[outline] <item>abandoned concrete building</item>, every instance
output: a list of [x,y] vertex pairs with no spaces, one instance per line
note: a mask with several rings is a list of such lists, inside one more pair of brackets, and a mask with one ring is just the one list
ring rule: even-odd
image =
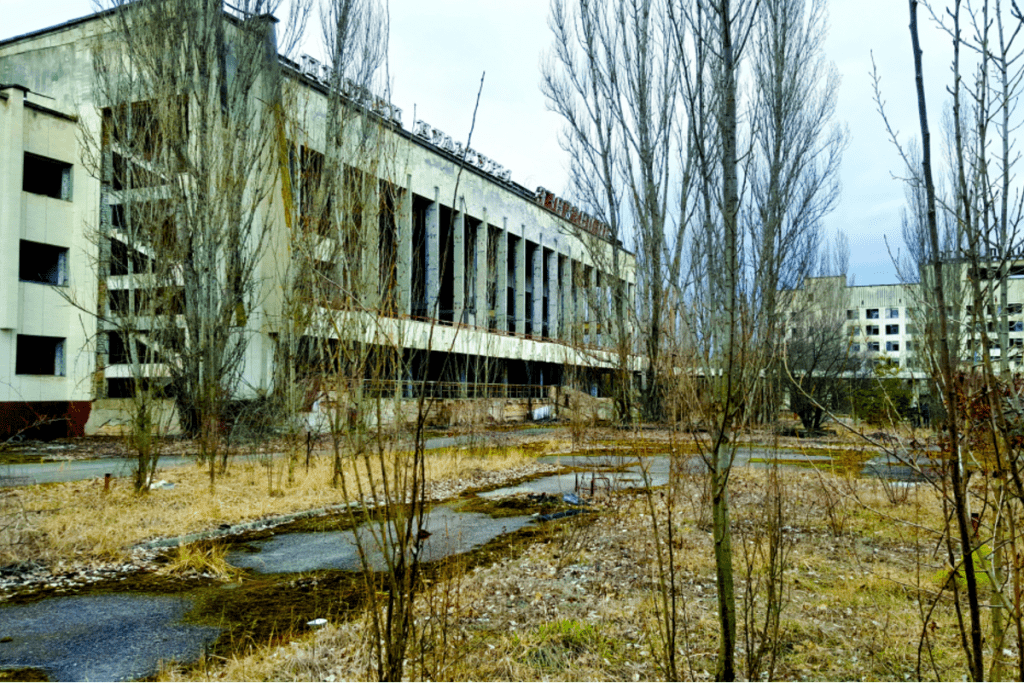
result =
[[[388,150],[387,164],[344,168],[373,198],[359,216],[354,274],[364,284],[357,301],[336,292],[330,302],[307,300],[306,305],[335,316],[356,312],[373,316],[355,332],[308,324],[303,339],[357,335],[367,346],[386,345],[398,360],[375,380],[380,390],[397,399],[412,397],[424,387],[449,399],[547,399],[550,387],[570,383],[587,393],[602,393],[613,365],[613,291],[623,292],[628,307],[636,286],[636,259],[606,233],[606,227],[542,187],[534,192],[512,181],[510,171],[420,120],[404,128],[398,109],[365,97],[350,106],[376,123],[378,148]],[[140,372],[157,383],[167,375],[156,362],[137,367],[129,363],[130,347],[147,339],[126,339],[109,323],[124,312],[133,292],[145,287],[142,277],[122,264],[159,259],[158,254],[124,236],[120,223],[128,209],[161,188],[119,185],[104,168],[91,170],[82,138],[103,139],[103,164],[118,164],[118,141],[104,129],[104,109],[95,94],[93,46],[97,37],[110,35],[109,13],[100,13],[20,36],[0,40],[0,245],[12,266],[0,270],[0,440],[35,424],[52,423],[69,434],[94,433],[118,421],[119,403],[133,392]],[[234,322],[248,341],[235,392],[240,399],[273,393],[289,299],[313,270],[330,282],[347,280],[346,266],[323,255],[322,243],[304,251],[295,248],[294,235],[309,227],[301,209],[306,169],[316,167],[325,149],[324,113],[333,88],[328,69],[307,56],[295,64],[273,51],[282,75],[279,96],[289,122],[287,168],[275,176],[274,187],[258,210],[271,229],[257,266],[258,302]],[[274,20],[225,16],[225,22],[261,21],[273,40]],[[293,229],[288,201],[294,202],[300,225]],[[183,303],[191,296],[187,289],[174,295]],[[292,268],[297,257],[306,260],[302,269]]]
[[[921,282],[864,286],[848,285],[845,276],[808,279],[794,300],[790,312],[790,338],[802,334],[805,324],[834,326],[849,356],[861,360],[863,369],[870,370],[873,364],[881,362],[898,367],[900,377],[918,386],[929,378],[926,330],[928,322],[930,293]],[[980,363],[984,330],[990,355],[998,370],[1004,357],[1010,372],[1019,372],[1024,362],[1024,276],[1024,266],[1017,264],[1011,268],[1008,277],[1000,280],[997,267],[977,275],[963,258],[950,260],[946,267],[948,287],[946,319],[957,342],[953,350],[965,368]],[[972,283],[977,283],[983,305],[975,311]],[[928,269],[922,269],[920,280],[927,283]]]

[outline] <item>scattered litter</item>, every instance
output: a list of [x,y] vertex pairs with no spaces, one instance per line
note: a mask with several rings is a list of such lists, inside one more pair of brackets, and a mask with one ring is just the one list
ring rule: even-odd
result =
[[315,630],[319,629],[323,627],[327,624],[327,619],[323,618],[316,618],[306,623],[307,627],[311,629]]
[[544,515],[539,515],[537,519],[543,522],[550,521],[573,516],[584,513],[585,510],[578,508],[566,510]]
[[167,490],[175,488],[175,484],[166,480],[160,480],[150,484],[150,490],[162,489]]
[[576,495],[568,492],[563,494],[562,500],[567,504],[576,506],[583,505],[587,505],[588,503],[580,498]]

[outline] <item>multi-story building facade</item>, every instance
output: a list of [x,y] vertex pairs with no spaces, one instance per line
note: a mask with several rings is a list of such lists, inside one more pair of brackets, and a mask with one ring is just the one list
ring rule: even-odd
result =
[[[791,320],[800,320],[802,316],[814,325],[835,327],[837,342],[845,346],[849,355],[870,364],[882,360],[899,366],[902,378],[919,380],[927,377],[926,340],[930,294],[921,283],[859,286],[847,286],[845,277],[809,278],[804,288],[794,297],[790,312]],[[1019,371],[1024,355],[1024,280],[1014,277],[1006,279],[1005,304],[1000,281],[991,277],[978,281],[983,302],[982,309],[975,312],[968,268],[957,262],[948,268],[950,282],[946,315],[951,331],[957,338],[956,352],[965,368],[981,361],[982,328],[988,340],[990,357],[996,362],[997,371],[1004,353],[1011,372]],[[790,338],[804,333],[804,327],[792,324]]]
[[79,161],[76,111],[20,85],[0,85],[0,250],[6,257],[0,274],[0,434],[18,430],[21,426],[66,417],[73,423],[72,431],[82,431],[89,412],[95,317],[74,307],[69,297],[71,282],[95,281],[90,263],[96,252],[83,227],[99,213],[98,195],[89,192],[89,180]]
[[[396,398],[411,396],[419,379],[447,386],[450,395],[546,395],[545,387],[563,382],[567,366],[595,389],[614,363],[612,293],[619,290],[631,302],[636,282],[635,259],[607,234],[603,225],[543,188],[533,192],[513,182],[507,170],[420,120],[406,130],[396,109],[362,100],[344,105],[375,119],[388,155],[387,172],[352,161],[353,173],[367,178],[375,209],[360,218],[358,271],[366,288],[357,304],[309,302],[320,310],[357,309],[376,317],[368,345],[390,344],[401,360],[389,371],[390,391]],[[159,257],[127,238],[120,224],[128,206],[161,187],[120,187],[107,169],[118,153],[104,122],[104,108],[95,93],[92,45],[111,32],[107,12],[0,42],[0,92],[0,243],[19,263],[0,277],[0,415],[21,411],[58,418],[77,410],[71,433],[82,431],[90,401],[128,397],[138,376],[126,350],[133,342],[111,325],[142,280],[116,262]],[[293,162],[287,193],[280,178],[260,211],[272,227],[256,272],[261,292],[237,323],[248,340],[236,393],[243,398],[273,392],[289,298],[299,280],[289,200],[300,206],[304,161],[325,152],[324,112],[335,93],[329,71],[308,57],[297,64],[274,55],[283,78],[278,92],[292,125],[287,142]],[[321,256],[326,238],[303,256],[326,281],[343,281],[346,265]],[[87,172],[79,139],[103,140],[103,163]],[[168,374],[150,363],[143,372],[156,381]],[[308,329],[304,336],[337,336],[345,332]],[[254,20],[273,33],[275,22],[253,16]],[[9,421],[8,434],[24,423]]]

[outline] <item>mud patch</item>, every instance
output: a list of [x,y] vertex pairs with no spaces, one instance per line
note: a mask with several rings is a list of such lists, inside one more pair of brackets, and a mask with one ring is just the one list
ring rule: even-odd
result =
[[476,496],[464,500],[457,504],[455,509],[462,513],[474,513],[485,514],[493,518],[502,518],[529,515],[548,515],[574,508],[560,497],[543,494],[521,494],[497,500]]

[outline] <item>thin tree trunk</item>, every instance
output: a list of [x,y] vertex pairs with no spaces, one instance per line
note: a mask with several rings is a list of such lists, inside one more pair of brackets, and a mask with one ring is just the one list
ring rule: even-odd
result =
[[930,141],[923,76],[922,55],[918,34],[917,19],[918,0],[909,0],[910,28],[914,60],[915,76],[922,144],[922,170],[925,182],[926,196],[927,226],[931,251],[934,283],[933,294],[937,310],[939,330],[940,373],[946,400],[947,416],[946,424],[951,452],[950,470],[954,501],[954,513],[956,517],[966,582],[970,623],[970,644],[967,651],[969,674],[973,680],[983,680],[984,674],[980,609],[973,558],[971,552],[971,531],[967,515],[966,493],[962,475],[962,467],[957,420],[959,409],[955,384],[955,373],[950,354],[946,310],[943,265],[936,216],[936,200],[931,168]]

